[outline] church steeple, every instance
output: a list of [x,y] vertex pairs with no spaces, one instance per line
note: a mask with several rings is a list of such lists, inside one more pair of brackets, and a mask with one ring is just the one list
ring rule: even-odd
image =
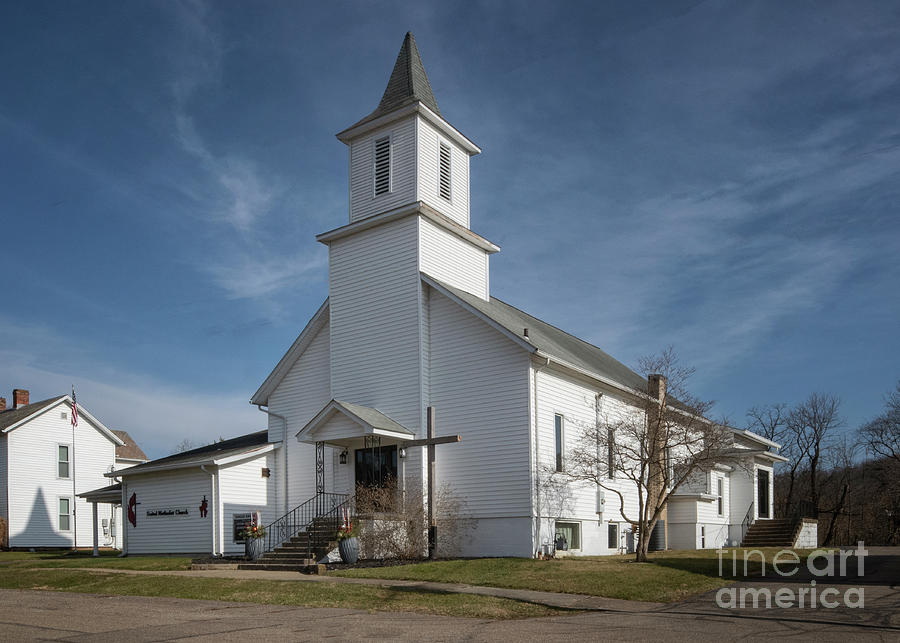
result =
[[440,112],[413,35],[407,31],[380,102],[374,111],[336,136],[350,148],[350,223],[355,222],[416,204],[424,204],[462,226],[469,228],[469,158],[481,151],[478,147],[446,121]]

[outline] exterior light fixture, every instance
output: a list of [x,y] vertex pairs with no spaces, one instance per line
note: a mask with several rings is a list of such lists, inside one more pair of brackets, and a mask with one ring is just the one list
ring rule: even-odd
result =
[[344,450],[340,453],[339,457],[339,461],[341,465],[347,464],[347,458],[348,454],[347,450]]
[[406,456],[406,448],[404,447],[400,447],[398,453],[399,451],[399,457],[401,458],[405,458]]

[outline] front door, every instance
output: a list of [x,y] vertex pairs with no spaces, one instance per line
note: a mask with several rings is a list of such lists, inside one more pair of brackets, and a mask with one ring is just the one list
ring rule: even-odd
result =
[[770,518],[769,505],[770,507],[769,494],[770,484],[769,471],[760,469],[758,472],[758,490],[757,494],[758,502],[758,514],[760,518]]
[[373,487],[383,487],[388,484],[396,484],[398,475],[397,445],[359,449],[355,450],[355,484]]

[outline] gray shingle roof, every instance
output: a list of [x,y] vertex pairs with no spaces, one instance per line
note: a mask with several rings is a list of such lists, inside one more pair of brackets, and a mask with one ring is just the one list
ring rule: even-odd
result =
[[261,431],[218,442],[202,447],[156,459],[117,471],[116,475],[139,473],[158,469],[186,467],[205,463],[250,451],[268,443],[268,430]]
[[383,96],[377,108],[370,114],[353,125],[350,129],[389,113],[406,105],[419,101],[437,114],[441,115],[412,33],[407,32]]
[[414,432],[390,418],[376,409],[360,405],[338,400],[333,400],[336,404],[342,407],[348,412],[356,416],[365,423],[375,428],[400,433],[414,435]]
[[[631,389],[646,392],[647,380],[599,348],[522,311],[494,297],[487,301],[476,296],[443,283],[429,276],[428,278],[520,339],[545,354],[606,378]],[[524,336],[524,328],[528,329],[528,337]]]
[[0,430],[5,429],[15,424],[21,420],[51,404],[56,402],[65,397],[64,395],[51,398],[25,405],[16,409],[11,409],[0,412]]

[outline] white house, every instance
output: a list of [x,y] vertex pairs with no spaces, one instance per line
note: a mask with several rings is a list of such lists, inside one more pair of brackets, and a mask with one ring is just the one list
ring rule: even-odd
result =
[[[451,484],[477,525],[460,554],[472,556],[534,556],[564,534],[572,554],[612,554],[627,547],[631,525],[594,485],[569,484],[562,494],[545,491],[541,472],[563,462],[581,427],[598,417],[633,413],[646,395],[648,381],[601,350],[490,295],[490,258],[500,248],[470,229],[469,162],[481,149],[449,123],[440,112],[412,35],[407,34],[383,96],[375,111],[337,135],[349,151],[349,221],[316,237],[329,249],[329,295],[250,401],[268,414],[268,433],[239,453],[203,453],[195,460],[156,461],[122,472],[124,503],[133,497],[142,504],[137,527],[127,526],[128,551],[210,551],[224,554],[241,547],[228,533],[233,516],[254,509],[275,518],[325,493],[352,495],[358,483],[378,484],[390,474],[403,486],[423,484],[429,467],[420,441],[428,438],[429,409],[434,409],[434,437],[461,435],[461,442],[436,446],[435,480]],[[747,432],[734,432],[734,449],[743,449],[747,469],[724,466],[679,495],[669,508],[669,547],[712,547],[741,540],[743,522],[772,516],[772,468],[778,445]],[[626,513],[635,514],[638,493],[624,481],[615,481],[629,502]],[[227,482],[230,466],[248,469],[245,487]],[[192,512],[204,493],[217,512],[202,518]],[[147,517],[144,510],[187,507],[189,514]],[[272,474],[263,485],[258,476],[262,467]],[[177,525],[185,539],[176,541],[170,535]]]
[[14,389],[11,408],[6,409],[6,399],[0,397],[0,514],[8,524],[8,547],[24,548],[88,547],[92,545],[94,525],[102,535],[99,545],[114,547],[121,541],[120,512],[118,501],[104,506],[93,516],[92,506],[79,495],[106,483],[105,473],[147,459],[127,433],[111,431],[79,404],[77,427],[72,426],[72,397],[65,395],[30,403],[28,390]]

